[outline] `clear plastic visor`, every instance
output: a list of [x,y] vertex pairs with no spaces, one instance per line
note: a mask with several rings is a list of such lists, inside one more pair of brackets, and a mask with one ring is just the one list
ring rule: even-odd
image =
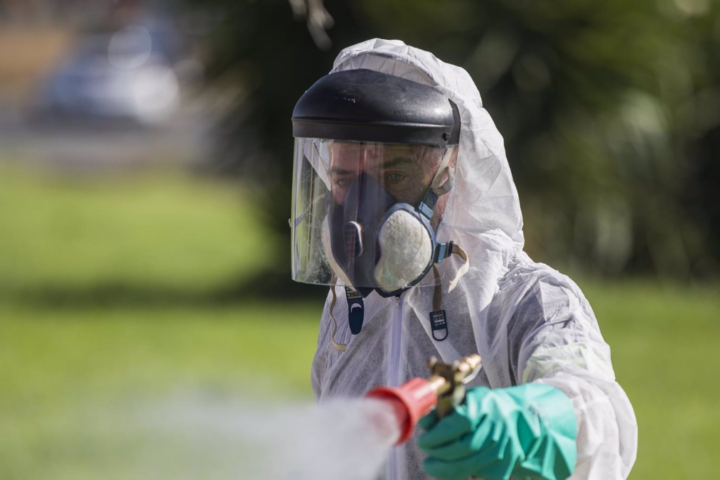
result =
[[[294,281],[323,285],[343,285],[355,288],[381,288],[387,291],[387,283],[382,282],[378,273],[382,263],[390,261],[414,263],[415,271],[431,262],[432,254],[427,259],[429,236],[419,221],[401,213],[393,225],[396,237],[388,237],[388,228],[383,229],[391,209],[398,204],[405,204],[414,208],[419,205],[434,183],[451,147],[352,142],[305,138],[296,138],[295,145],[293,199],[290,223],[292,230],[292,273]],[[425,275],[418,285],[435,285],[434,276]],[[395,265],[395,269],[402,275],[404,265]]]

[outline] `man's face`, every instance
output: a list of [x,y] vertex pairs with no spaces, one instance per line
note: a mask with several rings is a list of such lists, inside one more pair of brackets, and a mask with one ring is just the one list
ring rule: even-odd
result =
[[333,200],[338,205],[344,204],[350,186],[356,178],[362,174],[373,177],[395,201],[416,205],[420,202],[430,186],[442,160],[444,149],[425,146],[341,142],[337,141],[329,144],[330,160],[330,178]]

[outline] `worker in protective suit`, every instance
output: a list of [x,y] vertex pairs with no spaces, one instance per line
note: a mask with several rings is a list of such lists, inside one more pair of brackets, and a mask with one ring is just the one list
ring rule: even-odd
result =
[[465,401],[453,414],[438,420],[432,413],[424,418],[414,440],[394,449],[384,472],[384,479],[461,478],[626,479],[636,457],[637,427],[631,403],[615,379],[608,345],[604,342],[591,307],[574,281],[545,265],[533,262],[524,252],[520,204],[500,136],[467,72],[399,41],[369,40],[341,51],[331,72],[305,92],[292,115],[296,141],[292,215],[294,280],[331,286],[324,309],[312,371],[312,385],[319,401],[341,396],[359,396],[379,385],[397,386],[413,377],[427,375],[426,360],[433,355],[448,363],[476,352],[483,358],[483,369],[469,385]]

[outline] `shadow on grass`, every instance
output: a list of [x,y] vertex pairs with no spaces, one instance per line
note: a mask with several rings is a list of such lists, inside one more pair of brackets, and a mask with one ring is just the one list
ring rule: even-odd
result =
[[288,272],[267,272],[262,274],[244,278],[214,290],[202,291],[156,287],[144,287],[122,284],[107,283],[84,289],[58,286],[49,286],[19,291],[5,292],[4,297],[18,303],[40,307],[65,308],[70,309],[100,307],[199,307],[237,305],[252,302],[264,302],[303,301],[323,303],[328,293],[327,287],[296,283],[291,280]]

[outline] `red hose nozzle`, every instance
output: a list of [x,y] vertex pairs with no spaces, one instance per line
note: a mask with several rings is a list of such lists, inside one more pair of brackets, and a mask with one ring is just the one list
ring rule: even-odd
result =
[[400,427],[400,436],[396,445],[404,444],[410,437],[419,419],[429,413],[436,404],[438,399],[436,391],[428,380],[417,377],[396,388],[380,387],[372,390],[366,394],[366,398],[372,398],[386,401],[392,406]]

